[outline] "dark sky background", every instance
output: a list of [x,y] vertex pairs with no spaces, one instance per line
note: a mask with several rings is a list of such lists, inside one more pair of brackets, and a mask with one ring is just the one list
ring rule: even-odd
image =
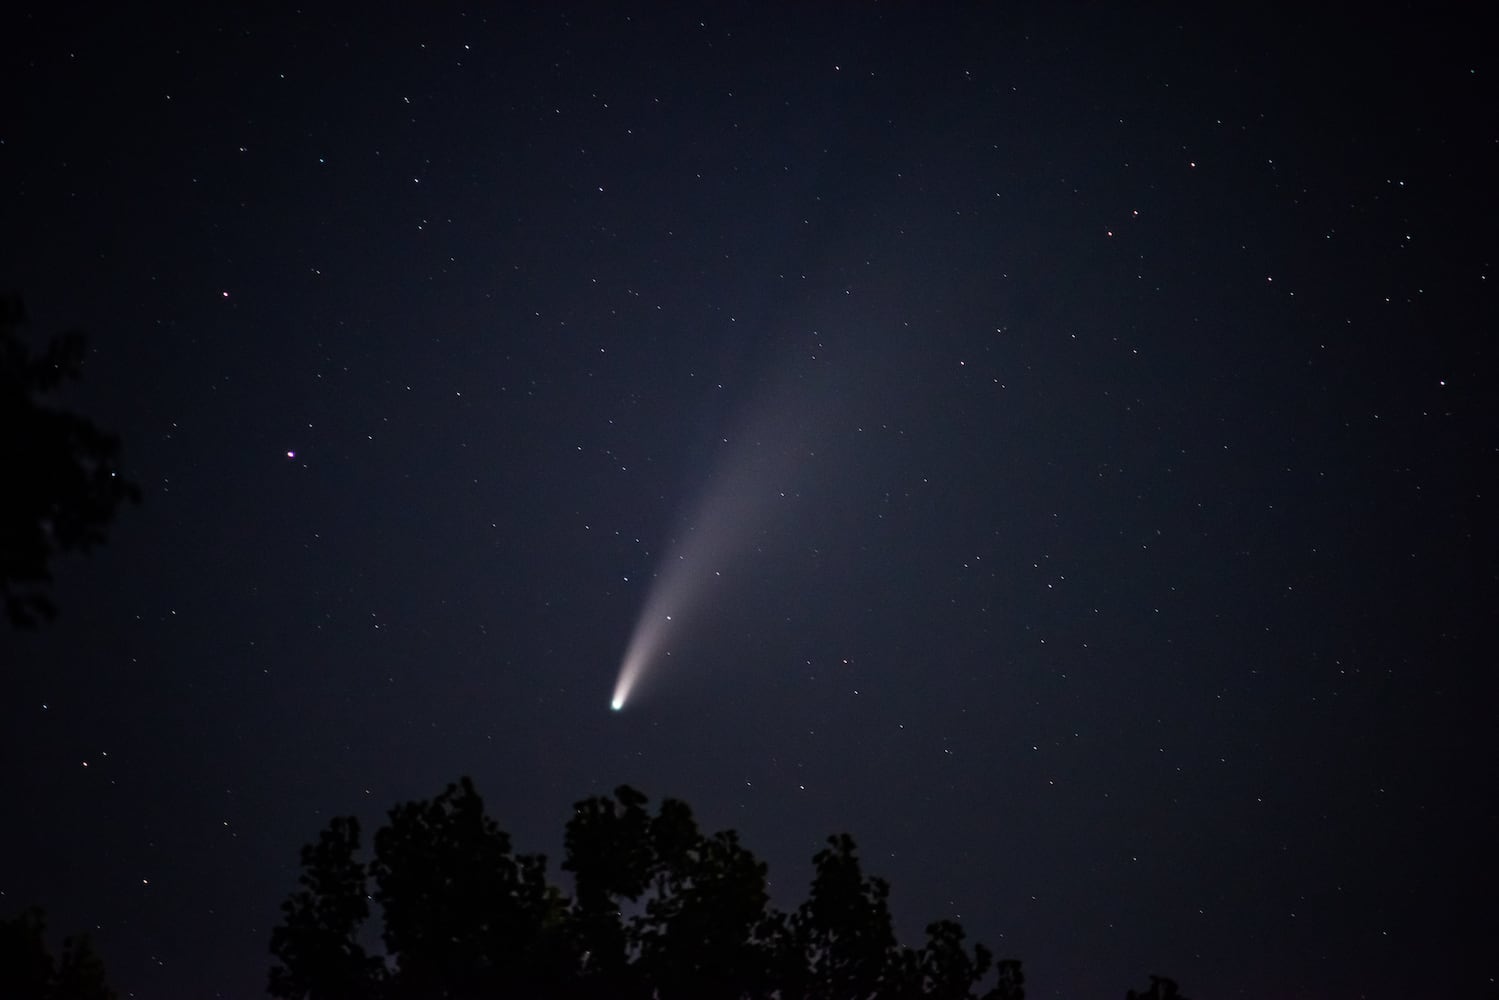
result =
[[[58,565],[59,621],[41,632],[0,634],[0,909],[44,903],[57,932],[89,928],[128,997],[263,997],[269,935],[305,844],[335,815],[357,813],[372,830],[387,808],[470,773],[519,848],[558,857],[571,802],[622,783],[688,800],[706,828],[734,827],[769,865],[779,905],[799,902],[823,836],[851,831],[871,872],[888,877],[903,938],[944,916],[1026,967],[1032,997],[1111,997],[1163,971],[1195,997],[1494,996],[1496,792],[1496,220],[1499,102],[1484,32],[1419,5],[1391,15],[1083,6],[1076,5],[708,4],[419,8],[414,4],[244,13],[39,5],[4,18],[0,284],[27,297],[36,337],[78,326],[92,337],[85,380],[66,400],[118,432],[145,503],[122,513],[105,550]],[[608,707],[623,652],[657,584],[657,610],[674,616],[623,711]]]

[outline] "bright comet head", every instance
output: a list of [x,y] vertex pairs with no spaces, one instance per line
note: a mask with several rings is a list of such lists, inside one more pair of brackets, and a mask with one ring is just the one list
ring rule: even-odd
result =
[[[611,701],[611,709],[620,711],[631,694],[648,661],[660,652],[660,647],[663,641],[662,630],[664,623],[658,614],[651,613],[648,607],[648,613],[638,622],[623,659]],[[663,597],[659,591],[652,598],[652,602],[659,602]]]

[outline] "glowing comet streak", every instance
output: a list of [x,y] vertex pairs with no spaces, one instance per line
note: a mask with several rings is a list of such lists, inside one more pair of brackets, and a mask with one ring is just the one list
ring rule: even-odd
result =
[[785,512],[786,497],[795,495],[795,483],[818,452],[816,437],[832,424],[830,417],[839,406],[837,395],[816,391],[802,369],[794,368],[765,395],[743,423],[744,433],[734,438],[685,532],[674,541],[655,579],[623,657],[610,704],[612,710],[620,712],[638,688],[644,674],[672,652],[672,644],[690,630],[703,635],[699,623],[729,574],[726,570],[746,560],[774,515]]
[[747,536],[755,507],[760,506],[735,490],[711,497],[693,529],[674,545],[664,569],[658,575],[623,657],[610,705],[614,711],[622,710],[647,668],[669,652],[670,640],[684,616],[704,604],[722,578],[716,569]]
[[[617,712],[622,709],[645,667],[657,650],[661,647],[663,627],[670,619],[657,616],[643,616],[633,634],[622,663],[610,707]],[[651,601],[651,605],[660,604],[660,589]]]
[[671,640],[710,600],[720,584],[726,582],[722,571],[758,537],[806,449],[792,445],[802,434],[789,406],[768,407],[768,417],[750,423],[760,434],[746,435],[730,455],[686,532],[672,545],[662,570],[658,574],[623,657],[610,707],[620,711],[634,692],[646,670],[670,652]]

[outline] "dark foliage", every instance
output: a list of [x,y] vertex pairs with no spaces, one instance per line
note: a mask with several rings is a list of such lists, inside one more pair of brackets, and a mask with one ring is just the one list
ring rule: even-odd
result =
[[1127,991],[1126,1000],[1190,1000],[1179,992],[1176,982],[1169,978],[1152,975],[1150,979],[1150,986],[1145,992]]
[[51,338],[39,355],[32,352],[21,337],[26,315],[20,299],[0,296],[0,468],[4,468],[5,488],[0,491],[0,591],[8,618],[15,627],[33,627],[57,613],[48,591],[52,580],[50,565],[54,556],[69,551],[85,551],[103,542],[121,501],[139,501],[140,490],[120,476],[118,466],[119,440],[83,417],[43,405],[38,399],[66,380],[79,377],[86,353],[83,335],[73,331]]
[[0,920],[0,997],[17,1000],[115,1000],[116,995],[107,984],[103,963],[93,951],[87,937],[69,937],[64,939],[60,955],[54,958],[47,946],[45,938],[45,917],[41,910],[32,908],[9,920]]
[[[895,941],[885,881],[864,875],[852,838],[835,835],[815,858],[809,898],[790,915],[770,908],[765,865],[740,844],[734,831],[703,834],[685,803],[667,798],[653,814],[644,795],[628,786],[578,803],[566,829],[563,870],[572,876],[572,897],[547,882],[544,857],[513,854],[509,838],[487,815],[472,783],[465,779],[434,799],[397,806],[375,836],[372,861],[360,861],[359,825],[351,818],[335,819],[317,842],[303,849],[300,888],[287,899],[272,938],[271,994],[288,1000],[519,997],[617,998],[621,1000],[747,1000],[753,998],[852,1000],[1024,1000],[1020,962],[996,962],[983,945],[968,947],[962,927],[950,920],[932,924],[922,948],[902,947]],[[384,955],[369,955],[360,941],[371,897],[381,909]]]

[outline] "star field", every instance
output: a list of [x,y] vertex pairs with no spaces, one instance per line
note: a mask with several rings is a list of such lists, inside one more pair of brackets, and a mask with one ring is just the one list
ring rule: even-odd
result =
[[[690,802],[706,828],[733,827],[768,865],[778,901],[798,898],[825,835],[848,830],[891,893],[903,937],[944,916],[1025,968],[1030,996],[1118,995],[1164,972],[1193,997],[1483,995],[1494,989],[1491,844],[1499,838],[1492,638],[1495,592],[1494,87],[1476,27],[1413,8],[1402,17],[1042,7],[904,8],[886,4],[268,12],[27,10],[7,33],[3,282],[26,298],[38,334],[81,327],[93,348],[71,404],[118,433],[145,502],[122,512],[103,550],[58,564],[56,624],[0,636],[7,825],[0,837],[0,916],[40,902],[54,930],[89,929],[124,996],[263,997],[270,935],[299,851],[332,816],[356,813],[372,829],[386,808],[469,773],[519,848],[558,855],[571,802],[625,783]],[[654,628],[651,661],[619,711],[610,711],[621,660],[640,621]]]

